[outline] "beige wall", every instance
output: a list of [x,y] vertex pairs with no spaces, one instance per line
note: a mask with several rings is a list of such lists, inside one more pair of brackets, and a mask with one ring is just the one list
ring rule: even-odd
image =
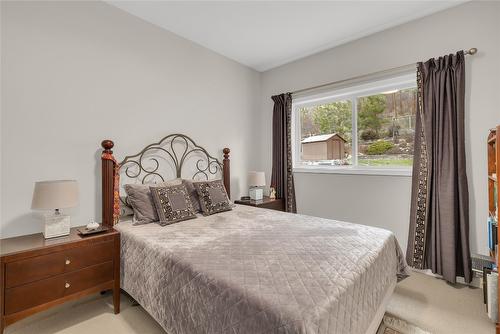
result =
[[139,151],[143,146],[159,139],[166,134],[180,132],[191,136],[215,155],[221,156],[221,149],[226,146],[232,149],[232,192],[234,199],[246,191],[246,172],[253,169],[251,155],[254,135],[252,114],[256,111],[259,97],[259,73],[119,10],[102,2],[7,2],[1,1],[2,77],[1,100],[1,197],[1,234],[5,237],[41,231],[41,219],[30,210],[33,183],[38,180],[51,179],[78,179],[80,187],[80,206],[70,211],[73,225],[86,224],[90,218],[100,219],[100,141],[106,137],[116,142],[116,157]]
[[[485,138],[489,128],[500,123],[500,114],[495,98],[500,90],[500,46],[495,33],[500,30],[500,3],[472,2],[344,45],[263,73],[258,73],[103,3],[97,2],[1,2],[2,73],[1,102],[1,230],[3,237],[41,231],[41,221],[30,209],[33,182],[44,179],[73,178],[79,180],[81,191],[80,207],[70,211],[74,225],[86,223],[89,218],[100,218],[99,142],[104,138],[114,139],[117,144],[115,152],[118,157],[139,150],[144,145],[168,133],[179,132],[189,134],[217,155],[224,146],[232,148],[232,193],[235,198],[246,192],[246,170],[265,170],[270,179],[271,163],[271,95],[391,68],[470,47],[479,47],[480,53],[467,59],[467,152],[471,207],[471,242],[473,251],[487,252],[485,219],[487,210],[486,151]],[[394,231],[405,248],[409,214],[410,177],[318,174],[295,174],[299,210],[303,213],[387,228]]]
[[[488,129],[500,123],[500,115],[497,96],[500,91],[500,44],[497,34],[500,30],[500,2],[470,2],[443,12],[385,31],[297,61],[263,73],[262,78],[262,103],[260,119],[261,127],[265,130],[260,138],[262,168],[269,173],[271,166],[271,120],[272,108],[271,95],[353,77],[408,64],[453,52],[464,48],[477,47],[480,53],[467,59],[467,78],[466,139],[470,193],[471,245],[473,251],[487,253],[487,231],[486,227],[487,209],[486,146],[485,141]],[[402,245],[406,247],[409,216],[411,177],[325,174],[300,174],[295,174],[298,210],[302,213],[388,228],[395,232]]]

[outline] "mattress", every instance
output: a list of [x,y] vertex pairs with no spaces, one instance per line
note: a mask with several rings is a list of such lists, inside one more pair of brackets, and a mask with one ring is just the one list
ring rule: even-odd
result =
[[156,224],[135,225],[130,221],[122,221],[115,226],[121,233],[121,287],[141,304],[150,315],[170,334],[219,333],[345,333],[354,334],[366,332],[379,312],[380,307],[397,280],[407,276],[408,269],[397,240],[391,232],[383,229],[307,216],[238,205],[231,211],[181,222],[163,227]]

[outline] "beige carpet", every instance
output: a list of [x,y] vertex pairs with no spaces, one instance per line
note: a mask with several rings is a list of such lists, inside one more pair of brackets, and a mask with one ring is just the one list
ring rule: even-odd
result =
[[463,285],[451,286],[442,280],[418,273],[413,273],[410,277],[398,284],[387,308],[387,313],[404,320],[434,334],[495,334],[495,325],[488,319],[483,302],[482,290],[478,288],[473,288]]
[[424,330],[415,325],[414,325],[387,313],[384,316],[382,321],[376,334],[432,334]]
[[[402,282],[398,285],[387,310],[388,314],[396,318],[421,329],[436,334],[493,334],[495,326],[487,318],[482,301],[482,290],[464,286],[454,287],[448,285],[443,281],[421,274],[413,273],[411,277]],[[89,333],[98,334],[112,334],[116,333],[125,334],[165,334],[160,326],[140,307],[134,307],[128,297],[122,294],[121,313],[116,317],[113,313],[110,295],[101,296],[97,295],[75,302],[69,303],[33,316],[7,327],[5,334],[85,334]],[[395,334],[399,331],[393,331],[389,329],[383,334]]]

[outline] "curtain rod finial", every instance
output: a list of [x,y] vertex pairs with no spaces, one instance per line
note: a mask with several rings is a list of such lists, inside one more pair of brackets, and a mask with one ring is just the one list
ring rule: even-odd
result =
[[467,54],[473,55],[477,53],[478,49],[476,48],[470,48],[467,52]]

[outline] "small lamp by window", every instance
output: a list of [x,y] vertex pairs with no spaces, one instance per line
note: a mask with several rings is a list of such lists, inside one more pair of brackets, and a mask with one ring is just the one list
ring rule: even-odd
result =
[[263,191],[262,187],[266,186],[265,179],[265,173],[263,172],[259,172],[251,171],[248,175],[248,184],[250,188],[249,191],[249,195],[252,200],[262,200],[263,198]]
[[70,216],[61,214],[60,209],[69,208],[74,207],[78,205],[78,185],[76,180],[54,180],[52,181],[43,181],[35,183],[31,208],[35,210],[55,210],[51,213],[47,213],[45,216],[45,226],[43,234],[44,234],[45,238],[50,238],[68,235],[70,232]]

